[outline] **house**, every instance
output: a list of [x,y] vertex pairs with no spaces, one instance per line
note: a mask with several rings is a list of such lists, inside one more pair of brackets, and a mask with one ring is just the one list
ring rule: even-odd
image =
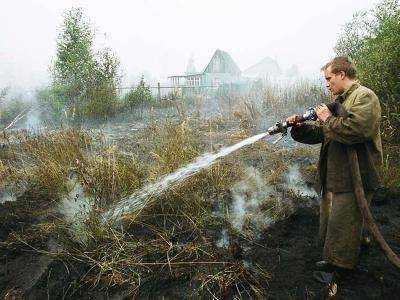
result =
[[276,78],[282,75],[282,71],[277,61],[269,57],[265,57],[265,58],[256,64],[246,69],[243,73],[245,77],[257,79]]
[[223,84],[228,84],[240,82],[242,79],[240,69],[228,53],[221,50],[216,50],[203,72],[195,72],[193,61],[192,58],[189,62],[186,74],[182,75],[169,76],[168,79],[173,87],[197,87],[206,86],[217,87]]
[[265,58],[256,64],[244,70],[242,74],[247,78],[255,80],[265,80],[270,82],[281,83],[290,82],[298,79],[300,75],[299,68],[295,65],[290,66],[288,69],[282,69],[276,60],[269,57],[265,57]]

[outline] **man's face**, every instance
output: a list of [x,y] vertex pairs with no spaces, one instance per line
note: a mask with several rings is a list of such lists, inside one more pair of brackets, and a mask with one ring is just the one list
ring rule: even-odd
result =
[[343,93],[345,89],[344,86],[345,73],[342,71],[336,74],[332,73],[330,65],[324,72],[324,74],[326,82],[326,86],[331,93],[335,95],[339,95]]

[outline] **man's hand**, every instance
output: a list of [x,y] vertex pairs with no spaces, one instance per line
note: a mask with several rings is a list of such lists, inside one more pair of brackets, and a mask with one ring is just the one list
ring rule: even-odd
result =
[[328,107],[324,104],[321,104],[316,107],[316,113],[318,117],[318,119],[322,121],[323,122],[325,122],[327,118],[331,116],[332,114]]
[[301,116],[297,115],[294,115],[287,117],[286,122],[291,125],[297,125],[298,123],[299,118],[301,118]]

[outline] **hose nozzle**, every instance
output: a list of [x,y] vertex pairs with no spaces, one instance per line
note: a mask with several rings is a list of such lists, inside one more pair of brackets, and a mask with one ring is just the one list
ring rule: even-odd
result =
[[295,123],[289,123],[285,121],[282,121],[278,122],[273,126],[272,126],[267,130],[270,135],[281,133],[282,135],[286,135],[287,133],[287,128],[306,121],[312,120],[316,120],[317,118],[316,112],[314,107],[309,107],[303,114],[297,118],[296,119]]

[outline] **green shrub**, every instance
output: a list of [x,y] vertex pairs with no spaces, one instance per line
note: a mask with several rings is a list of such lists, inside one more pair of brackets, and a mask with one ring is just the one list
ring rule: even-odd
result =
[[140,105],[144,105],[149,104],[153,101],[153,97],[151,93],[150,88],[145,82],[143,76],[142,77],[139,83],[136,87],[131,89],[125,97],[125,101],[127,106],[131,109]]
[[399,186],[400,178],[400,162],[398,159],[398,152],[400,141],[400,106],[398,105],[400,94],[400,6],[397,0],[382,0],[373,10],[360,12],[354,16],[352,20],[346,24],[336,46],[336,52],[340,55],[346,55],[355,61],[360,82],[375,91],[381,101],[382,107],[382,128],[384,148],[384,183],[386,187],[391,189]]
[[382,103],[383,128],[384,138],[388,141],[400,143],[400,109],[398,104],[400,93],[400,6],[397,0],[382,0],[373,10],[361,12],[355,15],[351,21],[346,24],[335,48],[338,55],[347,55],[356,63],[360,82],[375,91]]

